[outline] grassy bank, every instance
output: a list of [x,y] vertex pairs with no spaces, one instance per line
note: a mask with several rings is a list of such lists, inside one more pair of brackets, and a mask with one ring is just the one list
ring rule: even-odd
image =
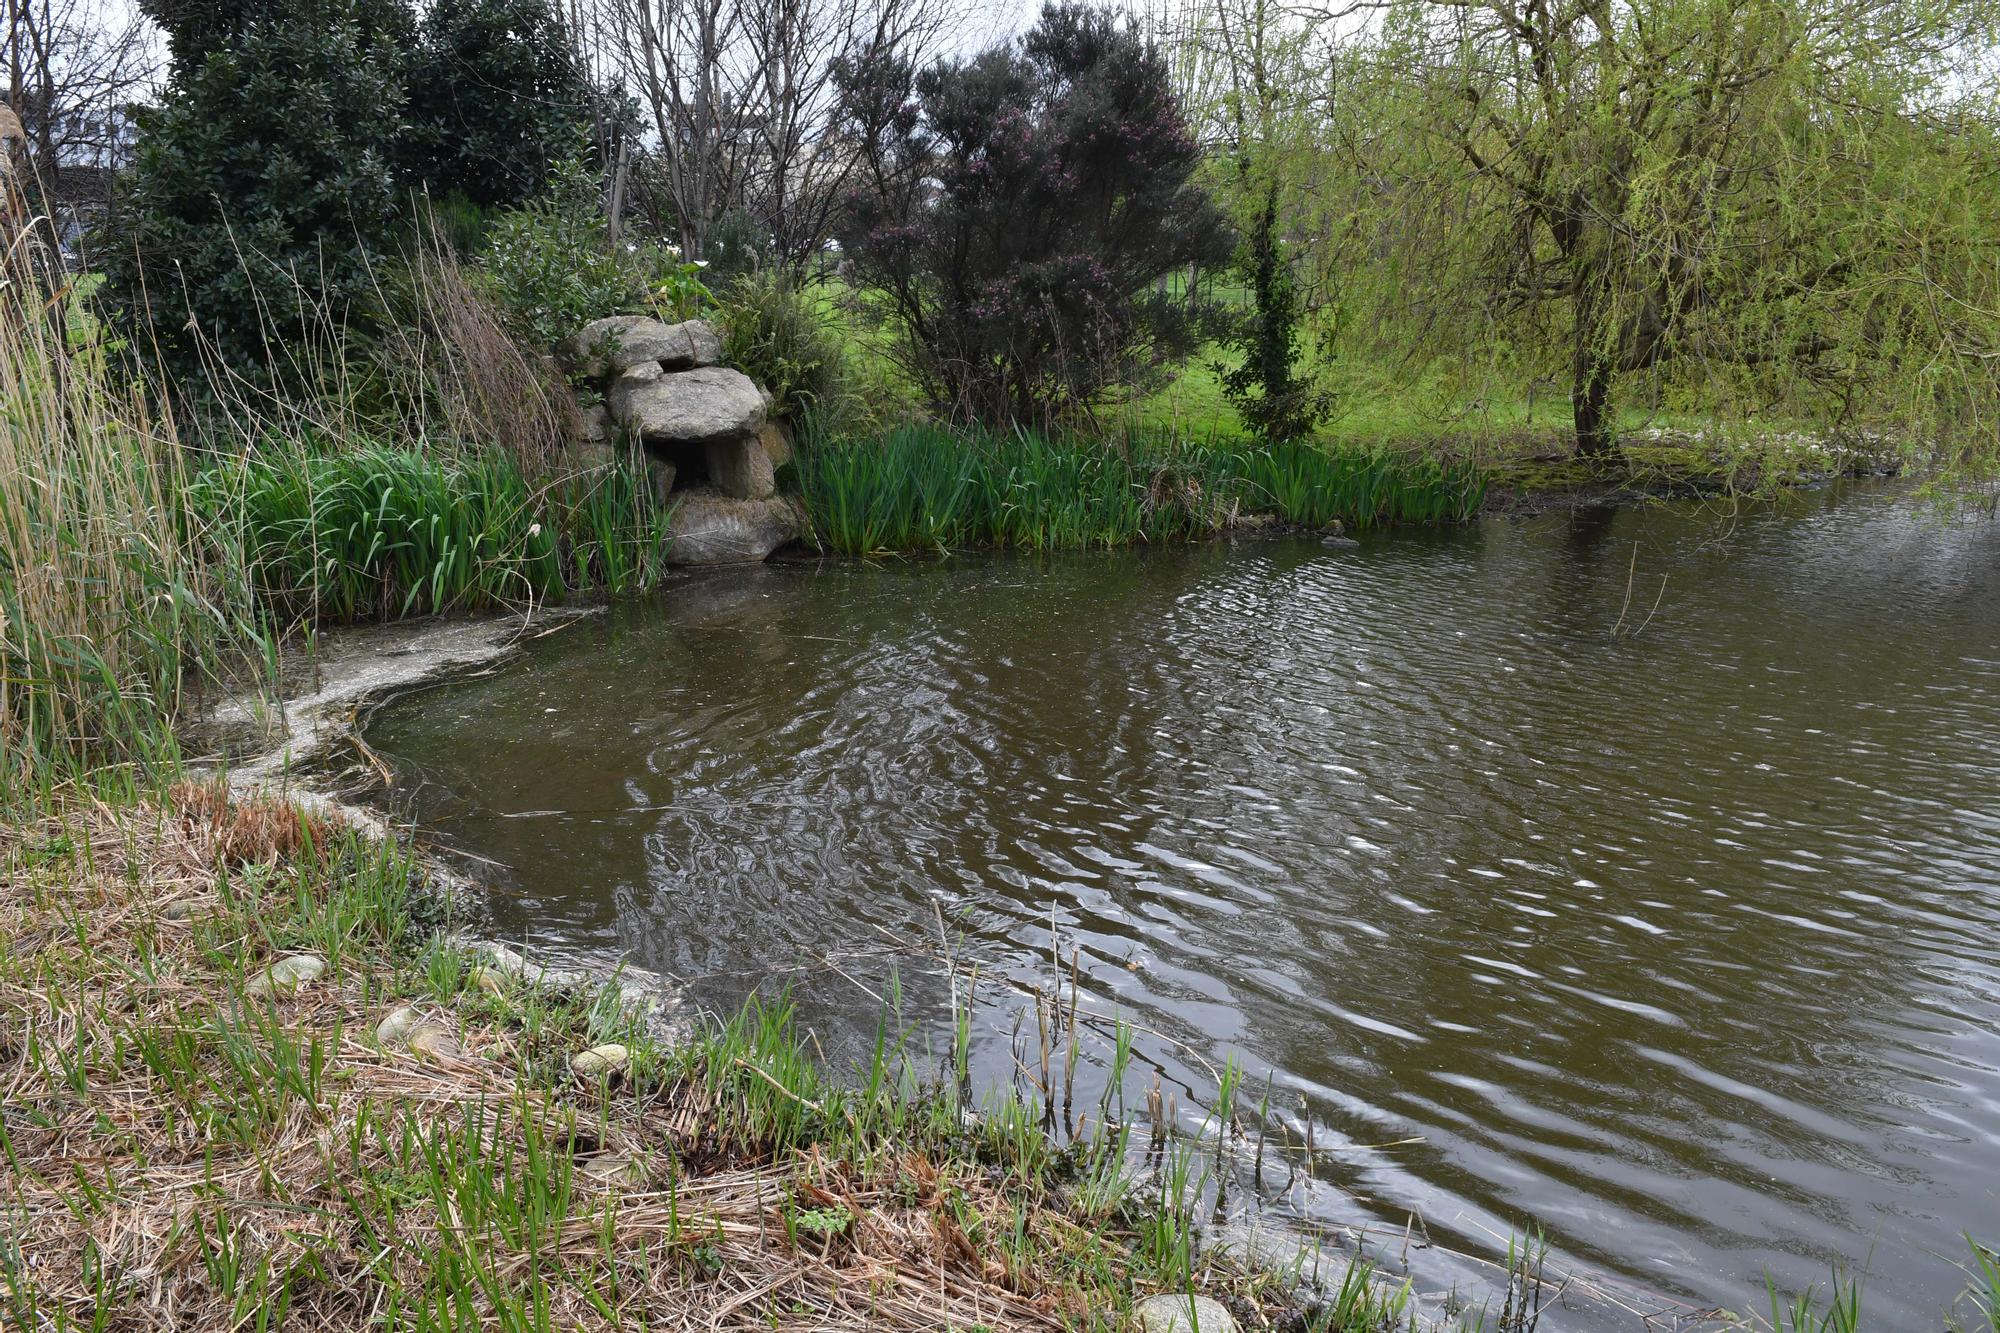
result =
[[[781,1006],[753,1008],[676,1049],[658,1046],[612,992],[553,991],[444,942],[420,863],[270,801],[232,804],[210,788],[182,784],[153,799],[113,802],[70,797],[0,827],[0,1062],[8,1072],[0,1132],[0,1306],[8,1326],[48,1330],[281,1328],[484,1329],[625,1328],[1118,1329],[1145,1294],[1202,1289],[1221,1296],[1253,1327],[1287,1310],[1282,1274],[1251,1274],[1193,1246],[1195,1191],[1141,1187],[1118,1126],[1061,1153],[1039,1129],[1039,1108],[1003,1098],[973,1109],[887,1031],[869,1067],[836,1079],[813,1062]],[[1398,1327],[1408,1293],[1376,1284],[1357,1266],[1343,1293],[1298,1326],[1350,1330]],[[302,955],[324,965],[310,980],[277,983]],[[579,1074],[574,1057],[594,1047],[615,1067]]]

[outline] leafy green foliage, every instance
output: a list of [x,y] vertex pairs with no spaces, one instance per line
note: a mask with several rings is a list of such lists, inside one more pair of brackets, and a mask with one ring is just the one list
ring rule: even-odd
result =
[[258,383],[304,374],[289,352],[343,325],[368,286],[370,255],[398,219],[400,194],[394,169],[402,96],[396,53],[371,43],[362,24],[352,19],[322,23],[289,16],[249,24],[233,44],[210,52],[170,83],[158,107],[148,112],[114,237],[106,247],[107,299],[130,318],[142,346],[156,341],[167,368],[197,381],[211,360]]
[[407,0],[291,0],[251,7],[234,0],[155,0],[150,11],[167,30],[174,55],[173,75],[156,110],[146,113],[130,183],[107,245],[107,299],[179,379],[197,383],[219,370],[259,385],[294,387],[319,375],[347,329],[368,319],[367,295],[381,263],[402,241],[412,190],[452,202],[445,212],[477,224],[477,207],[516,202],[540,190],[551,163],[585,138],[596,117],[567,29],[545,0],[441,0],[419,25]]
[[874,294],[899,333],[898,356],[935,408],[956,418],[1044,424],[1099,401],[1114,385],[1135,383],[1192,349],[1187,311],[1150,291],[1163,275],[1227,256],[1224,219],[1192,181],[1201,153],[1176,103],[1162,52],[1106,12],[1052,4],[1022,41],[918,72],[906,61],[884,58],[847,67],[842,78],[843,117],[861,158],[860,183],[848,201],[839,237],[855,280]]
[[844,344],[819,307],[777,270],[742,275],[722,291],[719,303],[725,361],[741,370],[773,394],[772,417],[795,421],[811,411],[824,428],[849,417],[851,408]]
[[437,0],[424,16],[407,78],[409,128],[400,145],[402,166],[413,181],[425,183],[438,196],[454,194],[482,207],[521,203],[541,191],[551,172],[587,140],[593,125],[593,91],[581,68],[574,39],[550,0]]
[[746,210],[738,208],[723,214],[709,230],[701,252],[710,265],[708,273],[710,281],[719,287],[726,287],[738,279],[756,275],[776,262],[772,239],[767,231],[760,227]]
[[519,208],[506,211],[492,221],[480,263],[491,290],[510,316],[519,335],[532,344],[548,347],[594,319],[620,312],[655,309],[675,319],[699,313],[711,298],[699,275],[699,268],[664,246],[644,245],[621,249],[611,245],[607,223],[598,207],[596,174],[574,160],[559,165],[551,174],[547,192]]
[[167,35],[174,73],[177,79],[195,74],[210,55],[244,45],[259,28],[290,24],[314,28],[347,25],[359,49],[385,54],[409,49],[413,41],[417,23],[409,0],[141,0],[140,7]]

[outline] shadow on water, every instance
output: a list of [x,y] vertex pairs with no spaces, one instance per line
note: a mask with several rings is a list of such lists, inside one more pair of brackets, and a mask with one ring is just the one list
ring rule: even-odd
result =
[[[408,778],[401,798],[424,825],[491,861],[491,928],[676,974],[718,1010],[762,986],[787,985],[836,1064],[871,1041],[893,967],[910,1021],[949,1046],[945,946],[987,977],[973,1051],[981,1080],[1015,1079],[1021,997],[1074,950],[1081,1007],[1142,1028],[1125,1095],[1138,1106],[1155,1080],[1195,1120],[1225,1059],[1241,1065],[1247,1105],[1270,1093],[1270,1132],[1314,1144],[1313,1175],[1274,1185],[1268,1205],[1322,1226],[1396,1237],[1416,1218],[1436,1248],[1410,1257],[1422,1285],[1460,1280],[1449,1250],[1492,1256],[1511,1231],[1539,1223],[1562,1261],[1606,1274],[1633,1298],[1748,1305],[1770,1271],[1783,1286],[1823,1280],[1830,1261],[1869,1266],[1868,1308],[1889,1327],[1932,1325],[1957,1292],[1961,1233],[2000,1233],[2000,531],[1941,526],[1890,491],[1861,487],[1752,507],[1590,511],[1376,539],[1352,553],[1291,541],[1106,555],[771,566],[707,576],[542,641],[507,669],[384,708],[368,737]],[[1078,1077],[1080,1103],[1095,1104],[1096,1057]],[[1598,1327],[1582,1309],[1543,1326]]]

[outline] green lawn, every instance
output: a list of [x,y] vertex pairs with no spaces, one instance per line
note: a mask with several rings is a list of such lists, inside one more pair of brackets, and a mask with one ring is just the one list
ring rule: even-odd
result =
[[[1498,483],[1534,489],[1561,489],[1601,478],[1603,469],[1587,469],[1569,459],[1572,437],[1568,386],[1499,367],[1480,375],[1461,368],[1337,360],[1316,369],[1335,394],[1335,409],[1315,434],[1327,446],[1369,446],[1476,461],[1489,469]],[[1612,469],[1651,484],[1686,480],[1708,484],[1754,477],[1762,484],[1821,475],[1829,464],[1805,422],[1781,417],[1725,425],[1712,416],[1674,408],[1648,384],[1636,378],[1624,387],[1625,401],[1618,414],[1621,454]],[[1224,394],[1220,371],[1232,354],[1216,343],[1205,346],[1160,387],[1101,407],[1097,419],[1100,429],[1218,444],[1250,441],[1242,422]],[[862,392],[877,421],[914,417],[923,409],[917,392],[887,350],[887,332],[868,328],[855,315],[857,295],[833,279],[814,289],[829,322],[841,330]]]

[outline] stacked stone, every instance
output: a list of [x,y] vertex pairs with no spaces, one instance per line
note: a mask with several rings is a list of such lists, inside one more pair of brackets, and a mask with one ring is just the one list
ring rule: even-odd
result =
[[563,369],[601,389],[603,405],[586,409],[580,460],[588,466],[609,466],[626,450],[640,450],[657,500],[671,506],[669,562],[690,565],[760,560],[806,531],[798,504],[776,493],[773,471],[790,457],[789,441],[781,425],[768,420],[769,396],[742,372],[721,365],[721,338],[711,323],[696,319],[672,325],[646,316],[616,316],[592,322],[555,349]]

